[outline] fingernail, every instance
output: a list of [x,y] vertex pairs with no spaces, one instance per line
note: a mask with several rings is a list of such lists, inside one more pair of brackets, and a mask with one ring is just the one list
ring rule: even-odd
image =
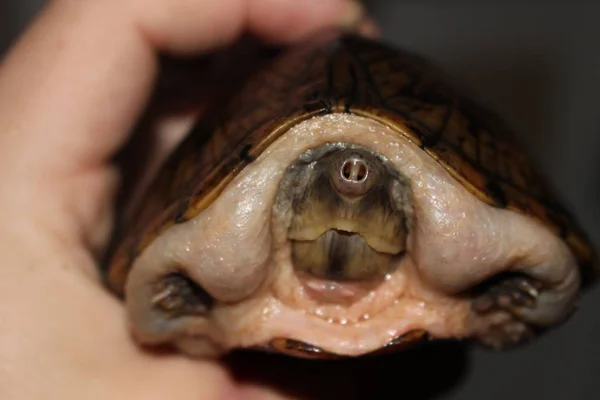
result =
[[372,39],[377,39],[381,37],[381,30],[374,20],[369,17],[365,17],[357,24],[356,30],[358,34]]
[[346,8],[341,18],[338,22],[339,27],[345,29],[354,29],[361,21],[365,15],[365,11],[364,7],[360,1],[356,0],[351,0],[346,2]]

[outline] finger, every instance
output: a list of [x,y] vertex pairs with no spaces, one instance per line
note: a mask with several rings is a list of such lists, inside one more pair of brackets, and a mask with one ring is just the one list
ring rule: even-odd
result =
[[294,40],[326,25],[357,20],[358,9],[345,0],[260,0],[148,0],[108,1],[86,2],[65,0],[52,3],[10,55],[2,69],[0,79],[0,108],[4,127],[12,120],[13,129],[4,132],[19,132],[19,137],[42,139],[52,146],[44,154],[58,148],[76,156],[75,162],[100,160],[123,140],[124,131],[130,128],[146,98],[156,69],[154,50],[186,51],[203,51],[232,42],[244,30],[250,30],[268,39],[280,41]]
[[[135,12],[139,17],[138,21],[147,36],[157,47],[177,52],[187,52],[209,49],[232,42],[246,29],[267,40],[282,43],[298,40],[316,30],[335,24],[342,27],[349,27],[359,22],[363,12],[359,2],[332,0],[304,0],[300,2],[296,0],[227,0],[215,1],[177,0],[177,7],[163,0],[150,0],[150,8],[147,1],[138,2],[141,8]],[[197,15],[202,15],[203,23],[199,23]]]
[[[360,9],[345,0],[187,0],[110,0],[98,1],[56,0],[49,5],[4,61],[0,70],[0,178],[13,190],[0,193],[3,210],[48,219],[51,225],[65,220],[64,213],[74,214],[83,221],[74,221],[73,225],[94,223],[107,212],[106,189],[115,185],[115,176],[110,171],[97,169],[124,141],[148,98],[156,72],[156,51],[189,52],[204,51],[231,42],[243,31],[248,30],[268,40],[292,41],[325,26],[335,24],[350,25],[359,19]],[[55,195],[62,189],[63,197]]]

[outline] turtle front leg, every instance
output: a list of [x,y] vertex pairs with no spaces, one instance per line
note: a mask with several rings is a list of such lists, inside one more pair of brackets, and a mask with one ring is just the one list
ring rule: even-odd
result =
[[486,289],[482,294],[477,296],[473,302],[473,307],[475,311],[482,313],[495,309],[501,309],[510,311],[520,309],[524,307],[533,308],[536,306],[538,296],[543,286],[541,282],[533,279],[525,275],[511,275],[503,277],[497,278],[485,285]]
[[476,289],[477,293],[472,302],[473,311],[479,316],[483,317],[489,322],[488,331],[480,335],[479,339],[483,344],[496,348],[501,348],[532,339],[537,336],[547,328],[564,322],[573,314],[579,291],[580,279],[577,267],[564,269],[566,275],[559,279],[555,276],[557,269],[563,269],[556,265],[548,265],[531,268],[522,268],[516,272],[510,271],[496,276]]
[[147,345],[171,344],[191,355],[201,357],[215,357],[228,350],[229,340],[224,316],[232,304],[242,303],[252,297],[267,278],[271,254],[272,236],[270,227],[271,215],[271,203],[263,200],[273,198],[276,184],[266,185],[269,179],[259,168],[247,168],[219,197],[211,206],[188,221],[171,226],[160,234],[134,262],[125,286],[125,300],[134,335],[140,343]]

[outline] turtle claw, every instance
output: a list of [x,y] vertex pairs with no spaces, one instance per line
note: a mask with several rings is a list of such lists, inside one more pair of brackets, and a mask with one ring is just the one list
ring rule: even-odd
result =
[[527,342],[532,339],[541,335],[549,328],[563,323],[572,315],[576,305],[579,282],[579,275],[572,273],[561,280],[552,281],[539,274],[539,269],[531,268],[528,274],[521,272],[505,272],[478,286],[472,294],[471,306],[479,325],[475,335],[482,344],[499,349]]
[[486,290],[475,298],[472,303],[473,308],[476,312],[481,313],[498,310],[498,309],[508,311],[518,315],[521,308],[527,308],[531,309],[535,307],[542,287],[541,283],[523,275],[517,276],[503,277],[490,284],[486,285]]
[[197,285],[193,283],[190,279],[178,274],[173,274],[158,282],[155,288],[155,293],[151,300],[153,307],[171,316],[204,314],[208,311],[212,303],[211,297]]
[[483,287],[478,287],[478,293],[472,301],[472,307],[475,312],[481,315],[485,315],[489,324],[485,333],[479,337],[481,343],[493,348],[499,349],[530,341],[537,335],[537,329],[525,317],[529,312],[537,313],[544,304],[540,304],[540,297],[543,293],[541,282],[525,275],[512,273],[508,275],[501,275],[485,283]]

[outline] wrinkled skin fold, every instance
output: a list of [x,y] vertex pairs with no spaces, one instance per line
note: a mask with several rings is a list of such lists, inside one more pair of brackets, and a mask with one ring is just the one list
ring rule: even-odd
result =
[[[580,283],[578,268],[571,253],[564,243],[544,226],[530,217],[483,203],[451,177],[438,163],[396,131],[373,120],[350,114],[331,114],[310,119],[297,125],[278,139],[231,182],[212,205],[191,220],[168,228],[153,241],[135,261],[126,282],[125,299],[135,336],[144,344],[171,343],[190,355],[206,357],[220,355],[233,348],[263,346],[282,338],[296,340],[335,354],[353,356],[372,352],[410,331],[424,330],[433,338],[472,338],[487,345],[500,348],[531,338],[536,331],[563,322],[573,310]],[[288,202],[276,200],[285,172],[303,153],[328,143],[347,143],[364,147],[385,158],[405,180],[410,189],[411,207],[402,210],[411,226],[402,241],[403,253],[380,281],[355,281],[348,283],[304,276],[294,267],[291,242],[287,234],[295,213]],[[175,273],[184,276],[200,288],[211,300],[207,307],[192,307],[188,312],[172,314],[157,306],[156,298],[163,295],[157,287],[165,278]],[[505,275],[497,284],[481,288],[491,278]]]

